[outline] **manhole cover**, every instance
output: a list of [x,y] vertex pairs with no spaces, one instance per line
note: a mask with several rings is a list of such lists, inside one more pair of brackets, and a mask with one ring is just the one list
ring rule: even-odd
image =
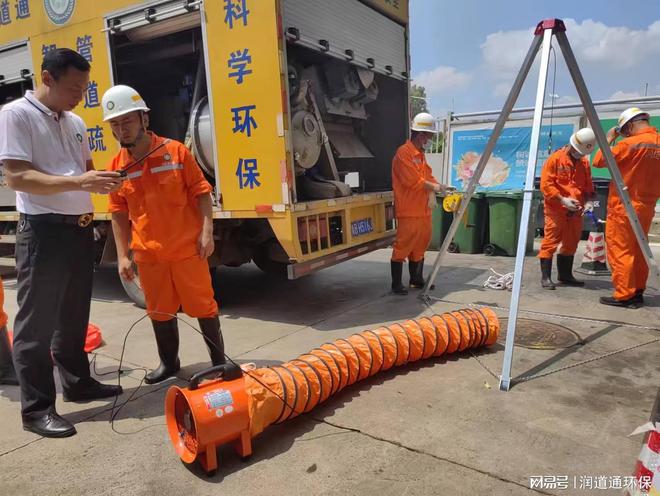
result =
[[[565,327],[555,324],[532,319],[518,318],[517,323],[514,344],[521,347],[535,349],[549,350],[567,348],[579,343],[581,339],[579,335],[573,331]],[[497,341],[505,344],[508,318],[500,318],[500,325],[501,331]]]

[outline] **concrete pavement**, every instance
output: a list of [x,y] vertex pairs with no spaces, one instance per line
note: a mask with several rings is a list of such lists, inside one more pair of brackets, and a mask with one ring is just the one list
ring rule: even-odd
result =
[[[169,385],[139,386],[146,370],[158,362],[149,322],[140,322],[127,338],[123,367],[134,369],[121,377],[125,390],[120,402],[136,394],[117,416],[112,429],[109,423],[111,402],[79,404],[57,402],[59,411],[77,424],[78,435],[68,439],[47,440],[21,430],[17,388],[0,386],[0,484],[2,494],[68,495],[109,494],[135,495],[214,494],[440,494],[621,494],[617,491],[572,488],[574,477],[630,476],[642,442],[627,435],[647,420],[660,380],[660,341],[554,373],[552,371],[660,338],[660,296],[647,296],[647,306],[639,311],[604,307],[596,302],[611,287],[607,278],[590,277],[586,289],[564,288],[551,292],[539,289],[537,260],[527,259],[521,317],[562,325],[578,333],[583,343],[566,350],[537,350],[515,347],[513,377],[542,375],[515,385],[509,393],[499,392],[497,377],[502,367],[503,345],[476,353],[453,355],[389,371],[348,388],[307,415],[271,428],[253,441],[254,455],[244,463],[226,446],[219,451],[221,469],[209,479],[195,466],[184,466],[173,451],[164,426],[163,399]],[[501,273],[513,270],[513,259],[475,255],[448,255],[428,308],[414,294],[404,297],[389,295],[389,251],[382,250],[297,281],[276,281],[252,266],[221,270],[217,289],[223,312],[223,328],[228,354],[240,362],[254,361],[260,366],[285,361],[327,341],[388,323],[461,308],[472,304],[489,305],[506,318],[510,292],[482,289],[490,267]],[[91,321],[102,329],[105,345],[96,352],[95,369],[101,380],[114,383],[127,329],[144,313],[127,301],[114,272],[99,272],[96,279]],[[182,324],[181,379],[204,367],[209,359],[200,336]],[[569,476],[571,490],[529,489],[531,475]],[[8,314],[15,315],[15,283],[5,281]],[[435,254],[428,253],[427,272]]]

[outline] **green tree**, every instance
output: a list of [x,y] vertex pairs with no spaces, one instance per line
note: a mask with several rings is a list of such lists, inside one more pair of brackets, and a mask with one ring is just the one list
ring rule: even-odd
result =
[[410,91],[410,101],[411,115],[414,116],[422,112],[428,112],[425,87],[412,84]]
[[444,133],[440,132],[437,136],[433,138],[433,144],[430,151],[432,153],[442,153],[443,149],[444,141]]
[[[412,84],[410,91],[410,98],[411,118],[422,112],[429,112],[427,101],[427,97],[425,89],[423,86]],[[430,153],[442,153],[444,141],[444,137],[443,133],[439,133],[437,137],[434,137],[430,151]]]

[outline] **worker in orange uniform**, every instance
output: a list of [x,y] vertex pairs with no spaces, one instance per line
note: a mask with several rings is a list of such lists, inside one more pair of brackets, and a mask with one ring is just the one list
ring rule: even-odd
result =
[[432,115],[427,113],[420,113],[414,117],[411,127],[411,138],[398,148],[392,164],[392,182],[393,186],[395,214],[397,221],[397,232],[391,259],[392,292],[396,294],[403,295],[409,293],[402,283],[403,263],[407,258],[409,262],[410,288],[422,288],[425,284],[423,275],[424,255],[432,236],[431,206],[434,202],[436,193],[444,191],[449,187],[440,184],[433,176],[424,153],[425,147],[438,132],[436,122]]
[[542,278],[541,283],[543,288],[552,290],[556,288],[551,277],[553,256],[559,245],[562,244],[557,257],[558,280],[561,284],[573,286],[583,286],[584,282],[575,279],[572,272],[574,257],[581,236],[584,211],[594,210],[592,200],[594,192],[588,156],[594,151],[596,140],[593,130],[589,128],[583,128],[574,133],[570,139],[570,144],[563,147],[553,153],[544,164],[541,175],[541,191],[544,197],[544,235],[539,254]]
[[[187,315],[197,318],[214,366],[225,363],[224,350],[217,305],[214,297],[207,259],[214,251],[211,186],[205,179],[190,151],[180,142],[160,137],[147,130],[149,109],[137,91],[127,86],[118,85],[109,89],[102,97],[104,121],[108,122],[114,136],[122,147],[110,164],[110,171],[120,171],[128,166],[126,178],[119,191],[110,195],[109,207],[117,249],[120,277],[131,281],[135,276],[129,254],[129,241],[145,296],[148,314],[152,322],[161,363],[158,368],[147,375],[145,381],[149,384],[158,383],[175,374],[181,368],[178,357],[179,337],[176,315],[180,306]],[[132,167],[132,162],[150,152],[149,156]]]
[[[617,126],[608,131],[607,139],[611,146],[619,135],[624,138],[610,148],[619,169],[642,228],[647,236],[655,213],[655,206],[660,196],[660,136],[655,128],[649,125],[649,114],[637,108],[628,108],[620,115]],[[649,270],[615,185],[611,183],[609,193],[606,228],[607,258],[612,271],[612,278],[614,293],[612,297],[600,297],[600,304],[631,308],[638,308],[644,305],[643,295],[648,277]],[[605,160],[600,150],[595,156],[593,166],[598,167],[607,167]]]
[[13,364],[11,346],[8,335],[7,329],[8,317],[4,310],[4,291],[1,279],[0,282],[0,385],[19,385]]

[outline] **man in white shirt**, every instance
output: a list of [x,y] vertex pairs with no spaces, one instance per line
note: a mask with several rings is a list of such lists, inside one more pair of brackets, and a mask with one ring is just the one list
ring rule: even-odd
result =
[[34,92],[28,91],[25,96],[6,105],[0,111],[0,160],[4,165],[7,184],[18,193],[16,203],[20,216],[17,228],[16,257],[18,280],[18,307],[14,329],[13,358],[21,390],[22,417],[24,429],[46,437],[66,437],[76,433],[74,426],[55,411],[56,395],[52,362],[57,365],[63,387],[65,401],[85,401],[114,396],[122,392],[119,386],[104,385],[91,377],[84,346],[89,318],[93,271],[93,209],[90,193],[108,193],[120,187],[121,179],[117,173],[94,170],[86,134],[86,124],[71,111],[83,98],[88,85],[90,65],[84,57],[71,49],[54,49],[45,55],[41,68],[42,83]]

